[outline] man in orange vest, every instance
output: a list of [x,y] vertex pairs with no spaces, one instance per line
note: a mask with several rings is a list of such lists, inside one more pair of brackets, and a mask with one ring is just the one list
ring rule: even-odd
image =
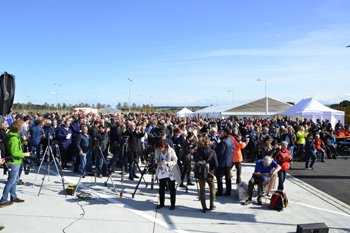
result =
[[241,163],[243,160],[241,149],[244,149],[249,142],[249,138],[246,139],[246,142],[241,141],[241,137],[238,134],[238,129],[236,128],[234,128],[231,137],[234,142],[235,146],[233,157],[233,165],[231,169],[232,169],[234,165],[237,171],[236,178],[236,184],[242,183],[241,182],[241,170],[242,168]]

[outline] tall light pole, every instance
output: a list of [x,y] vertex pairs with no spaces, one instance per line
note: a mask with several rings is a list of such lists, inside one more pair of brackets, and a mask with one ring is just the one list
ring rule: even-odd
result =
[[214,96],[212,97],[216,98],[216,103],[218,107],[218,96]]
[[151,110],[149,110],[151,114],[151,112],[152,100],[151,102],[152,98],[152,96],[148,96],[150,97],[150,104],[149,108]]
[[267,90],[267,80],[265,79],[257,79],[257,81],[264,81],[265,83],[265,92],[266,106],[266,120],[268,117],[267,118],[268,115],[268,105]]
[[58,95],[59,87],[62,85],[58,84],[53,84],[57,87],[56,97],[57,111],[58,114]]
[[128,77],[129,83],[129,115],[130,113],[130,96],[131,84],[132,80],[129,78]]
[[232,92],[232,104],[234,104],[234,91],[229,91],[227,92]]

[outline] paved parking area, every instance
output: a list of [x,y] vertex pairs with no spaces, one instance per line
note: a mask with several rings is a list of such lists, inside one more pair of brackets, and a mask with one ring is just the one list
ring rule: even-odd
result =
[[[84,191],[92,194],[92,198],[88,200],[82,200],[74,196],[64,197],[60,177],[50,175],[50,182],[46,178],[40,197],[38,193],[43,175],[39,174],[36,182],[32,185],[36,175],[34,167],[30,174],[22,177],[26,185],[18,186],[18,196],[26,200],[24,204],[15,204],[9,207],[0,209],[0,224],[5,226],[4,232],[24,232],[28,233],[57,232],[77,233],[82,232],[140,232],[147,233],[160,232],[270,232],[296,232],[297,224],[323,222],[330,228],[330,232],[350,232],[350,206],[313,187],[294,177],[288,176],[285,185],[289,200],[289,207],[280,212],[269,210],[269,198],[263,199],[264,204],[260,206],[255,203],[245,207],[237,198],[234,185],[231,197],[217,197],[216,202],[217,210],[210,212],[202,213],[196,186],[191,186],[187,194],[183,188],[177,188],[176,210],[170,211],[170,200],[166,200],[166,207],[160,210],[156,210],[158,199],[158,187],[156,183],[153,191],[142,182],[133,200],[132,195],[137,181],[125,180],[124,185],[125,190],[123,199],[118,196],[121,188],[120,176],[117,172],[113,174],[113,180],[117,187],[117,194],[109,181],[107,188],[104,183],[106,178],[101,179],[97,178],[97,185],[93,186],[94,177],[84,177],[77,193]],[[64,171],[65,185],[78,183],[79,176],[69,171]],[[254,164],[243,164],[242,179],[247,182],[252,175]],[[5,177],[1,177],[0,189],[4,187]],[[150,183],[151,177],[148,173],[144,178]],[[44,168],[39,172],[44,174]],[[168,192],[165,197],[170,197]],[[55,171],[53,166],[51,172]]]

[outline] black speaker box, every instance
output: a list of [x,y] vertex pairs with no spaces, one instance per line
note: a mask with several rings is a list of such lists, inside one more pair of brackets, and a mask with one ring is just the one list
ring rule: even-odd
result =
[[297,233],[327,233],[329,232],[329,228],[324,224],[326,223],[311,223],[309,224],[298,224],[297,227]]

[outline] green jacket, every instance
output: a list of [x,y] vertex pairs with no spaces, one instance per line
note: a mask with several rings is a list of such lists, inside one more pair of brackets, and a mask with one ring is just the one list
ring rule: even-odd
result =
[[297,144],[301,144],[305,145],[305,139],[308,135],[309,134],[307,131],[307,133],[300,131],[298,131],[296,135],[297,137]]
[[19,135],[20,134],[9,131],[8,136],[9,138],[6,144],[6,148],[7,150],[8,156],[11,156],[15,158],[15,161],[13,162],[9,162],[9,164],[15,165],[19,165],[22,163],[22,159],[25,157],[23,151],[22,152],[22,147],[25,142],[25,140],[21,140]]

